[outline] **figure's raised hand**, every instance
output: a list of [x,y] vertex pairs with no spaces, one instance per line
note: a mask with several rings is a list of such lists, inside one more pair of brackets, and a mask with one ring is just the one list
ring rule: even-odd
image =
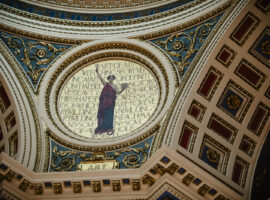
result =
[[130,84],[126,83],[122,83],[121,86],[122,90],[125,90],[128,86]]

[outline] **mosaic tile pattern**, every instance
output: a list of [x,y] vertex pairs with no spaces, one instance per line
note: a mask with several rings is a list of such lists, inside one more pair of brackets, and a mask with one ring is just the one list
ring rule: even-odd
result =
[[[93,160],[95,156],[94,152],[84,152],[70,149],[59,144],[52,140],[51,141],[51,147],[52,149],[50,159],[51,157],[51,165],[49,171],[52,172],[71,171],[75,171],[80,170],[77,168],[78,164]],[[147,139],[135,145],[128,147],[130,148],[125,148],[119,151],[104,152],[103,156],[105,160],[110,161],[115,160],[117,164],[116,168],[122,169],[127,168],[138,168],[147,160],[153,139],[153,135]],[[91,168],[88,170],[96,170],[95,168]],[[128,156],[132,154],[134,156]],[[132,161],[129,159],[133,159]],[[99,167],[101,166],[96,166]]]
[[180,76],[183,76],[189,67],[192,61],[195,57],[200,49],[207,39],[207,38],[218,23],[222,16],[222,14],[209,20],[204,23],[200,24],[186,30],[167,36],[155,39],[149,41],[159,46],[162,49],[170,56],[179,72]]
[[41,78],[44,73],[49,66],[56,58],[58,56],[72,46],[70,45],[64,45],[60,44],[34,40],[27,38],[14,35],[0,31],[0,38],[5,44],[10,51],[17,60],[20,66],[28,80],[34,89],[36,89]]

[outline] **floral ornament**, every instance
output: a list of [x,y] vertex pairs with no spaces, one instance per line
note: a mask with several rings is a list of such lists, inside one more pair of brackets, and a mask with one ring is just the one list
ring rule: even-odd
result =
[[241,102],[239,97],[236,95],[230,95],[227,99],[227,104],[230,109],[235,110],[239,108],[240,106],[240,102]]
[[190,60],[199,50],[198,44],[202,44],[205,40],[208,35],[210,34],[212,26],[216,25],[217,19],[216,17],[212,22],[207,22],[209,23],[202,24],[195,29],[194,31],[190,31],[189,33],[186,32],[182,32],[174,34],[162,41],[159,40],[155,42],[157,44],[164,48],[167,53],[174,58],[173,60],[179,71],[181,77],[184,73],[185,68],[189,66],[191,61]]
[[268,41],[264,41],[262,44],[262,45],[261,49],[264,54],[266,54],[270,55],[270,40],[266,40]]
[[14,51],[14,55],[16,56],[20,56],[21,57],[20,61],[26,65],[27,69],[26,73],[27,73],[35,85],[38,81],[41,75],[45,70],[46,69],[40,66],[44,65],[49,64],[56,56],[59,52],[62,52],[67,49],[66,47],[58,48],[57,48],[51,44],[46,42],[37,42],[39,41],[33,42],[26,42],[22,39],[18,37],[14,36],[9,36],[3,33],[2,36],[5,39],[7,39],[7,43],[10,48],[15,50]]
[[208,160],[213,163],[217,164],[218,163],[220,159],[220,155],[214,150],[212,149],[208,149],[206,153],[207,155]]
[[112,154],[108,155],[104,152],[83,153],[71,150],[59,150],[57,146],[54,146],[53,151],[51,166],[54,171],[72,171],[76,170],[76,165],[81,162],[87,161],[91,161],[95,162],[97,161],[101,161],[101,160],[105,162],[109,160],[117,160],[118,166],[120,161],[121,162],[122,162],[125,168],[137,168],[141,166],[142,164],[146,162],[148,155],[147,151],[149,150],[150,145],[146,141],[143,147],[131,148],[126,148],[120,151],[114,152]]

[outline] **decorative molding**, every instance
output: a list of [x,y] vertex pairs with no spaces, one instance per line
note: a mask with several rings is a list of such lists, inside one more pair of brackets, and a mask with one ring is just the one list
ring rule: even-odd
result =
[[259,89],[265,80],[266,79],[266,75],[260,70],[253,65],[245,59],[242,59],[238,66],[235,70],[234,73],[237,75],[254,88],[258,90],[260,90]]
[[[139,18],[156,17],[157,14],[160,17],[165,17],[172,14],[189,9],[206,1],[207,0],[197,0],[195,1],[189,0],[181,2],[172,2],[168,4],[157,6],[153,8],[144,9],[143,11],[126,11],[127,7],[124,1],[119,2],[119,7],[121,8],[125,7],[126,9],[121,12],[115,13],[113,12],[109,14],[106,12],[101,13],[99,12],[93,13],[99,9],[103,7],[100,1],[98,6],[90,7],[95,9],[89,12],[79,13],[78,7],[82,8],[82,4],[76,6],[76,3],[71,4],[74,6],[68,6],[75,12],[71,13],[66,11],[61,10],[57,10],[60,2],[56,1],[54,3],[50,2],[53,8],[43,7],[44,1],[41,1],[38,5],[25,2],[16,1],[11,3],[10,1],[6,0],[2,0],[1,3],[5,10],[14,9],[19,10],[33,15],[33,14],[45,17],[49,17],[51,18],[65,20],[82,21],[101,22],[108,21],[131,20]],[[65,7],[68,5],[61,1],[60,5]],[[147,5],[146,1],[144,1],[143,6]],[[95,5],[93,1],[93,3],[89,5]],[[110,7],[110,9],[114,8],[118,7]],[[140,1],[137,1],[138,6]],[[106,4],[109,4],[108,0]],[[117,6],[117,3],[113,4]]]
[[238,131],[238,129],[237,129],[220,117],[214,113],[213,113],[208,123],[207,127],[212,130],[232,144],[233,144],[234,141],[237,133]]
[[252,118],[251,118],[247,128],[251,131],[258,136],[260,136],[261,133],[270,115],[270,107],[265,104],[262,102],[260,102],[256,108],[255,112],[253,114]]
[[[0,50],[5,60],[8,64],[14,74],[23,90],[23,94],[24,94],[28,104],[29,104],[30,109],[29,113],[31,113],[31,118],[34,122],[33,126],[34,128],[33,133],[30,132],[31,134],[36,134],[36,143],[35,141],[36,149],[36,154],[35,163],[33,169],[33,170],[37,172],[38,171],[41,159],[41,147],[42,149],[41,140],[41,133],[38,115],[32,98],[31,93],[24,80],[21,74],[21,68],[18,68],[19,63],[15,60],[2,41],[1,39],[0,41]],[[16,91],[11,84],[12,89],[15,93],[16,100],[19,101],[18,97],[15,91]],[[22,108],[20,104],[17,105],[22,115],[23,111]],[[25,120],[23,117],[23,121],[22,123],[24,124],[23,129],[26,132]],[[24,144],[24,149],[23,156],[25,156],[26,148],[26,144]],[[24,135],[24,140],[26,137],[26,135]],[[6,75],[4,71],[4,73],[7,78],[7,73]]]
[[193,100],[190,107],[188,111],[188,114],[193,117],[200,122],[201,122],[205,113],[207,108],[202,104],[197,101],[198,100],[193,99]]
[[[172,193],[179,197],[186,197],[183,199],[191,199],[198,198],[202,195],[220,195],[225,196],[231,199],[237,199],[241,197],[235,192],[222,183],[217,181],[213,184],[214,178],[209,177],[207,173],[198,168],[198,170],[188,167],[192,165],[187,159],[178,155],[167,147],[159,149],[159,153],[154,155],[139,169],[130,169],[131,173],[126,173],[126,170],[116,170],[117,178],[111,176],[111,171],[102,171],[103,175],[101,179],[100,175],[100,171],[84,172],[69,172],[57,173],[57,176],[49,173],[36,174],[17,163],[11,158],[3,154],[0,155],[1,158],[0,171],[3,176],[2,185],[7,186],[13,190],[14,194],[20,193],[20,197],[37,198],[41,199],[53,197],[56,193],[59,198],[74,197],[79,194],[89,198],[95,197],[97,199],[112,195],[116,192],[124,198],[128,195],[136,195],[140,194],[139,198],[144,199],[155,199],[154,197],[160,196],[165,191],[171,192],[174,191],[167,187],[159,194],[161,188],[168,184],[175,184],[180,185],[183,189],[177,193]],[[170,161],[170,165],[166,168],[163,176],[156,174],[148,174],[157,164],[164,167],[161,161],[165,154]],[[193,180],[200,180],[199,187],[191,187],[188,185],[193,184]],[[188,170],[185,174],[181,173],[184,166]],[[180,186],[173,185],[177,188]],[[20,179],[16,178],[20,175]],[[20,187],[13,187],[18,185]],[[207,185],[207,191],[205,185]]]
[[219,52],[216,57],[216,61],[217,60],[223,65],[228,68],[230,64],[231,64],[237,53],[235,53],[237,52],[228,46],[229,45],[224,44],[220,51]]
[[156,44],[166,52],[170,56],[178,70],[179,75],[182,77],[199,50],[202,45],[216,25],[220,19],[221,15],[218,16],[211,19],[206,22],[199,25],[191,28],[182,32],[175,33],[171,35],[161,38],[156,39],[150,41]]
[[241,158],[242,157],[236,156],[233,171],[232,176],[232,180],[238,184],[243,188],[245,187],[247,174],[248,173],[249,163]]
[[270,99],[270,85],[265,92],[265,96],[269,99]]
[[270,9],[270,2],[267,0],[257,0],[255,4],[256,7],[266,14],[268,14],[268,13]]
[[226,173],[227,167],[230,154],[231,151],[229,149],[218,142],[217,141],[206,134],[205,133],[201,146],[200,155],[199,153],[199,158],[207,164],[223,174],[224,176]]
[[231,39],[239,45],[242,46],[253,32],[260,22],[259,18],[254,15],[253,13],[249,12],[248,12],[236,27],[235,29],[230,36]]
[[254,96],[234,82],[235,81],[230,80],[225,88],[223,93],[218,102],[217,107],[218,107],[234,119],[241,123],[243,120],[252,102],[253,102]]
[[256,142],[250,138],[246,135],[243,135],[243,137],[240,144],[239,149],[241,150],[251,157],[252,157],[254,151],[256,146],[257,142]]
[[183,122],[182,130],[180,134],[180,136],[178,144],[182,147],[187,150],[191,153],[193,152],[193,150],[195,142],[199,128],[198,128],[189,122],[190,121],[185,120],[184,124]]
[[197,92],[203,97],[207,99],[208,101],[212,101],[211,100],[223,77],[223,73],[222,73],[218,70],[212,66],[211,66],[199,88]]
[[255,57],[258,60],[265,65],[270,68],[270,61],[269,63],[270,56],[270,52],[269,48],[270,44],[270,27],[268,26],[267,26],[260,35],[255,41],[249,50],[249,53]]

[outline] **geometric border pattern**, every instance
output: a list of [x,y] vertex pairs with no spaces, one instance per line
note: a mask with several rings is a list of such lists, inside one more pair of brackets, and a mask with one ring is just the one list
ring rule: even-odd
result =
[[255,15],[250,12],[248,12],[236,27],[235,29],[230,36],[231,39],[239,45],[242,46],[255,29],[258,25],[260,21]]
[[246,179],[249,166],[249,163],[238,156],[236,156],[235,162],[232,175],[232,180],[243,188],[245,187]]
[[268,4],[264,5],[266,4],[262,4],[260,3],[264,3],[266,2],[262,0],[257,0],[255,6],[259,9],[266,14],[269,12],[270,8],[270,3],[268,0],[266,3]]
[[213,113],[208,123],[207,127],[212,130],[223,138],[225,139],[232,144],[233,144],[234,141],[237,133],[238,131],[238,129],[237,129],[230,124],[214,113]]
[[235,57],[237,53],[233,49],[228,46],[229,45],[224,44],[223,46],[216,57],[217,62],[218,61],[226,67],[228,68],[231,63]]
[[205,134],[203,140],[200,151],[199,156],[200,159],[210,166],[214,168],[218,171],[222,173],[224,176],[226,173],[227,167],[230,154],[230,150],[226,147],[221,144],[214,139],[209,136],[210,135]]
[[227,85],[217,105],[220,109],[226,113],[234,119],[240,123],[242,122],[254,98],[250,93],[231,80],[230,80]]
[[179,140],[178,144],[182,147],[187,150],[191,153],[193,152],[193,149],[195,142],[197,136],[198,128],[186,120],[185,121],[183,125]]
[[201,122],[206,110],[206,107],[194,99],[192,102],[192,103],[189,109],[188,114],[200,122]]
[[248,129],[258,136],[260,135],[270,115],[270,107],[266,106],[264,103],[260,102],[256,108],[255,112],[254,112],[252,117],[248,125]]
[[270,86],[269,86],[266,91],[265,94],[265,95],[269,100],[270,98]]
[[205,77],[200,85],[200,86],[197,92],[203,97],[210,101],[214,94],[219,84],[220,83],[223,76],[223,74],[218,70],[212,66],[211,66]]
[[266,79],[266,75],[260,70],[250,63],[245,59],[242,59],[240,63],[236,69],[235,69],[234,73],[244,80],[246,82],[253,87],[258,90]]
[[253,153],[257,143],[253,140],[247,136],[245,135],[244,135],[241,141],[239,148],[241,150],[251,157],[252,157]]
[[270,57],[269,53],[270,37],[270,27],[268,26],[267,26],[256,40],[253,44],[249,50],[249,53],[255,57],[258,60],[265,65],[270,68],[270,63],[269,61]]

